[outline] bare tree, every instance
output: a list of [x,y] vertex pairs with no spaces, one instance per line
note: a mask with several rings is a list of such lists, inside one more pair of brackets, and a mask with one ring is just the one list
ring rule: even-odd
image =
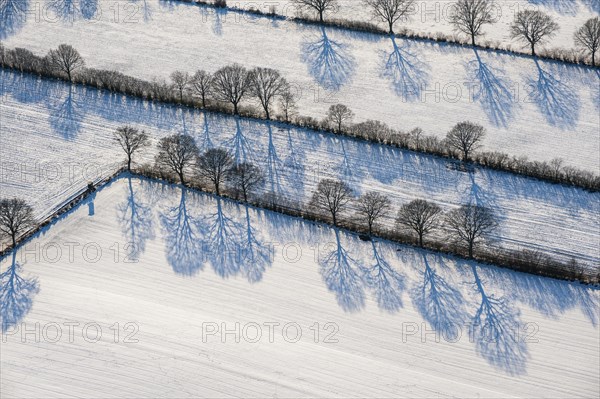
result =
[[0,199],[0,234],[3,236],[9,236],[12,240],[12,245],[13,249],[16,247],[17,237],[21,234],[32,228],[35,224],[35,220],[33,216],[33,209],[24,200],[16,198],[10,199]]
[[238,106],[243,97],[246,95],[249,88],[248,72],[244,67],[238,64],[232,64],[234,65],[224,67],[216,71],[212,80],[212,89],[218,100],[231,103],[234,108],[234,114],[238,114]]
[[459,0],[455,5],[454,12],[451,16],[450,21],[456,31],[461,32],[465,34],[470,35],[473,47],[476,45],[476,37],[481,35],[483,25],[493,23],[493,14],[494,6],[492,1],[488,0]]
[[555,35],[559,29],[559,25],[552,19],[552,17],[538,10],[524,10],[518,12],[511,26],[511,37],[520,40],[529,44],[531,48],[531,53],[535,56],[535,49],[536,45]]
[[399,19],[407,17],[413,9],[415,0],[364,0],[365,4],[372,9],[373,14],[376,18],[380,19],[388,24],[390,34],[393,34],[393,26]]
[[344,209],[353,197],[353,190],[344,182],[338,180],[324,179],[319,184],[311,200],[311,206],[331,213],[332,219],[334,226],[337,226],[338,216]]
[[583,48],[591,53],[592,61],[592,65],[595,66],[595,59],[596,53],[600,47],[600,17],[596,17],[588,20],[586,22],[582,27],[575,32],[574,36],[575,44],[579,47]]
[[398,212],[397,222],[401,227],[412,230],[417,234],[419,246],[423,246],[423,237],[438,228],[440,216],[442,212],[441,208],[435,204],[422,199],[418,199],[403,205]]
[[219,148],[214,148],[208,150],[199,157],[197,164],[197,170],[198,176],[211,182],[215,189],[216,194],[220,196],[220,187],[227,179],[231,175],[234,164],[233,158],[231,156],[226,150]]
[[199,150],[194,140],[191,136],[187,135],[176,134],[160,139],[158,146],[158,153],[155,160],[157,167],[163,170],[165,169],[173,172],[178,176],[182,185],[185,185],[185,173],[194,163],[197,159]]
[[270,107],[276,96],[281,95],[288,86],[286,80],[281,76],[279,72],[273,69],[257,67],[250,71],[249,76],[249,81],[251,94],[259,100],[265,112],[266,118],[270,120]]
[[373,227],[376,222],[391,208],[391,202],[388,196],[377,192],[371,191],[360,197],[357,202],[359,218],[367,224],[369,235],[372,235]]
[[130,126],[125,126],[117,129],[114,133],[114,139],[121,147],[125,152],[127,156],[127,170],[131,171],[132,158],[134,153],[143,148],[148,146],[150,142],[148,135],[142,130],[141,132],[137,129]]
[[284,117],[285,122],[290,122],[291,117],[297,113],[296,96],[292,92],[288,86],[282,93],[280,97],[279,105]]
[[456,241],[464,243],[468,246],[468,254],[471,259],[473,256],[474,246],[484,239],[488,238],[496,229],[498,225],[496,218],[492,211],[487,208],[473,205],[464,205],[459,208],[449,212],[446,218],[446,224],[451,235]]
[[452,148],[462,153],[463,161],[468,161],[470,154],[480,147],[480,142],[485,136],[485,128],[479,125],[469,122],[462,122],[454,126],[452,130],[447,134],[446,139],[447,144]]
[[293,0],[294,4],[300,9],[315,11],[319,16],[320,23],[324,21],[324,13],[328,11],[332,11],[336,9],[337,5],[337,0]]
[[69,82],[71,82],[74,72],[84,67],[85,63],[83,59],[77,51],[72,46],[65,44],[60,44],[56,50],[50,50],[48,54],[48,59],[51,67],[67,75]]
[[232,172],[232,185],[240,190],[242,194],[244,202],[247,202],[249,195],[262,186],[265,182],[264,174],[260,168],[250,163],[243,163],[236,165]]
[[191,88],[194,94],[198,95],[201,99],[203,108],[207,107],[206,106],[206,98],[210,95],[211,91],[211,86],[212,76],[207,72],[202,70],[198,70],[192,78],[191,83]]
[[170,76],[173,83],[174,88],[178,91],[179,95],[180,102],[184,101],[183,100],[183,96],[184,92],[187,88],[190,83],[190,77],[188,73],[179,71],[174,71]]
[[338,133],[341,133],[343,124],[352,120],[355,114],[345,105],[341,104],[336,104],[329,107],[327,119],[337,127]]

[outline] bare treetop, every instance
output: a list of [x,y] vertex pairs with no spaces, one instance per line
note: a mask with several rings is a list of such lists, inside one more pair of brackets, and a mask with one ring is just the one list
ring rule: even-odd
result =
[[189,84],[191,79],[188,73],[179,71],[174,71],[170,76],[172,81],[175,88],[179,92],[180,101],[183,101],[183,95]]
[[198,148],[193,138],[188,135],[172,135],[161,139],[158,145],[159,152],[156,157],[156,164],[158,168],[166,169],[174,173],[179,177],[181,184],[185,185],[185,173],[194,163],[198,156]]
[[482,34],[482,29],[483,25],[493,23],[493,14],[494,6],[492,1],[488,0],[459,0],[455,5],[454,11],[450,20],[455,30],[471,36],[472,46],[476,45],[475,39]]
[[391,207],[391,200],[385,195],[377,192],[371,191],[360,197],[357,202],[359,217],[366,222],[370,236],[372,234],[374,225]]
[[338,180],[324,179],[319,184],[312,198],[311,203],[312,206],[322,210],[325,210],[331,213],[333,224],[337,225],[338,216],[353,197],[353,191],[346,183]]
[[370,7],[375,17],[382,20],[388,24],[389,33],[393,35],[393,27],[396,22],[402,18],[407,18],[413,10],[415,2],[415,0],[364,0],[365,4]]
[[517,13],[514,21],[511,26],[511,37],[527,43],[531,46],[532,55],[536,55],[535,50],[536,45],[554,36],[559,29],[559,25],[555,22],[552,17],[540,11],[526,10]]
[[336,104],[329,107],[328,113],[328,120],[332,123],[337,127],[337,132],[340,133],[342,129],[344,123],[351,121],[354,117],[354,113],[347,106],[343,104]]
[[50,50],[48,54],[48,59],[52,67],[66,74],[70,83],[72,80],[72,76],[75,71],[84,67],[85,63],[83,59],[77,51],[71,46],[66,44],[62,44],[55,50]]
[[265,112],[266,118],[270,120],[270,107],[276,96],[281,95],[288,87],[287,81],[282,77],[278,71],[270,68],[262,68],[258,67],[249,72],[250,89],[252,93],[260,102]]
[[460,122],[446,135],[446,141],[450,147],[460,152],[464,161],[468,161],[471,153],[480,147],[480,142],[485,136],[485,129],[484,127],[471,122]]
[[423,239],[426,234],[428,234],[439,227],[439,218],[442,212],[441,208],[435,204],[421,199],[416,199],[407,204],[404,204],[398,212],[397,223],[402,227],[413,230],[418,236],[419,245],[423,247]]
[[324,13],[328,11],[332,11],[336,10],[337,6],[337,0],[293,0],[294,4],[300,9],[315,11],[319,15],[319,19],[322,23],[324,20]]
[[596,54],[600,46],[600,17],[596,17],[590,19],[579,29],[574,33],[575,44],[580,47],[590,52],[592,57],[592,65],[595,66],[595,62]]
[[24,200],[16,198],[10,199],[0,199],[0,235],[11,237],[13,249],[16,247],[16,241],[19,235],[34,227],[35,221],[32,208]]
[[446,224],[450,233],[456,241],[461,242],[467,245],[469,257],[473,257],[474,246],[480,241],[489,237],[498,227],[498,223],[494,214],[490,209],[479,206],[469,205],[464,205],[459,208],[452,211],[446,216]]
[[250,194],[263,185],[265,182],[264,174],[259,167],[250,163],[243,163],[236,165],[232,172],[232,185],[241,191],[244,201],[247,202]]
[[220,69],[214,73],[212,81],[213,92],[218,100],[231,103],[234,108],[234,113],[238,115],[238,106],[243,97],[246,95],[249,88],[248,72],[244,67],[238,64],[234,64]]
[[194,75],[191,80],[191,88],[194,94],[200,96],[202,103],[202,107],[205,108],[207,98],[210,94],[211,90],[211,86],[212,76],[207,72],[202,70],[198,70]]
[[132,158],[133,154],[142,148],[148,146],[150,142],[148,135],[144,132],[130,126],[125,126],[117,129],[114,134],[114,139],[121,147],[125,152],[127,156],[127,168],[129,172],[131,169]]
[[229,153],[225,150],[220,148],[214,148],[208,150],[199,157],[197,164],[197,171],[198,175],[201,179],[205,179],[211,182],[215,189],[216,194],[220,195],[221,191],[220,190],[221,184],[224,183],[231,173],[234,164],[233,159]]

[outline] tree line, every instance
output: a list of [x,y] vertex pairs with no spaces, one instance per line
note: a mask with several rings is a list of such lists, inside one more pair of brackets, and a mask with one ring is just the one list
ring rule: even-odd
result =
[[[394,216],[393,205],[390,197],[380,192],[370,191],[358,196],[347,183],[334,179],[324,179],[319,182],[308,204],[291,206],[282,198],[276,198],[269,202],[260,194],[265,182],[265,175],[259,166],[247,162],[237,163],[229,152],[221,148],[212,148],[201,153],[192,137],[178,134],[161,138],[157,144],[157,150],[153,165],[133,169],[134,157],[143,149],[151,146],[151,140],[144,131],[130,126],[123,126],[114,132],[114,141],[126,154],[125,163],[128,171],[146,176],[181,184],[187,187],[200,189],[289,215],[331,224],[336,228],[343,228],[359,233],[364,240],[381,237],[435,251],[455,254],[467,258],[530,273],[589,282],[597,281],[597,277],[582,269],[574,259],[566,264],[537,251],[524,250],[520,251],[504,249],[492,244],[493,237],[498,231],[499,221],[493,210],[468,203],[445,212],[439,205],[424,199],[416,199],[400,205]],[[10,238],[13,250],[17,246],[19,237],[29,232],[37,227],[31,206],[22,198],[0,199],[0,239]],[[381,220],[392,217],[396,220],[392,229],[386,228]],[[87,192],[95,190],[93,186]]]
[[[472,46],[476,46],[478,37],[484,36],[484,27],[494,23],[494,15],[496,4],[495,0],[458,0],[452,9],[449,21],[457,33],[468,36]],[[535,57],[537,45],[548,42],[561,29],[551,16],[539,10],[526,10],[518,11],[510,27],[510,36],[528,46]],[[363,4],[370,10],[373,17],[378,20],[387,24],[389,34],[394,34],[394,27],[400,21],[407,21],[415,9],[417,0],[362,0]],[[600,46],[600,17],[589,18],[574,34],[574,43],[577,47],[591,56],[591,64],[596,66],[596,55]],[[324,22],[324,16],[326,12],[339,9],[339,4],[337,0],[292,0],[302,10],[308,10],[317,13],[320,22]]]
[[459,123],[448,133],[445,139],[427,135],[419,127],[407,132],[395,130],[380,121],[369,120],[353,124],[354,112],[344,104],[334,104],[329,107],[326,117],[321,120],[299,114],[295,94],[287,81],[276,69],[258,67],[249,70],[238,64],[225,66],[211,74],[201,69],[192,74],[176,71],[171,74],[170,82],[154,80],[150,82],[128,76],[118,72],[86,68],[84,60],[71,45],[62,44],[42,58],[23,48],[5,49],[0,42],[0,65],[23,72],[30,72],[138,97],[147,100],[181,104],[217,112],[244,116],[244,117],[273,119],[300,127],[363,139],[372,142],[459,160],[547,181],[579,187],[592,191],[600,191],[600,175],[566,165],[564,160],[558,158],[548,162],[529,161],[526,157],[518,157],[495,151],[481,151],[481,140],[486,135],[483,127],[467,121]]
[[[302,16],[294,19],[309,22],[314,21],[324,24],[374,33],[387,33],[393,35],[398,23],[408,21],[416,9],[418,0],[361,0],[365,8],[369,10],[374,19],[386,24],[388,31],[383,31],[376,25],[366,22],[337,19],[326,19],[327,13],[335,13],[340,7],[338,0],[292,0],[299,11],[313,13],[317,18],[313,20]],[[485,26],[495,23],[494,16],[497,4],[495,0],[458,0],[452,8],[448,19],[456,34],[468,36],[468,42],[439,33],[433,34],[421,34],[409,33],[407,28],[402,29],[402,36],[448,42],[467,43],[473,46],[481,46],[476,40],[485,35],[484,30]],[[518,12],[509,27],[510,37],[527,46],[533,56],[539,55],[537,49],[539,45],[549,42],[561,28],[551,15],[539,10],[524,9]],[[584,55],[583,59],[574,54],[558,50],[546,51],[541,56],[569,62],[585,62],[585,57],[590,57],[592,66],[596,66],[596,56],[600,47],[600,17],[594,17],[587,20],[574,34],[573,43]],[[254,14],[276,15],[274,7],[270,7],[268,14],[253,8],[247,11]],[[215,0],[214,7],[227,8],[226,0]],[[482,47],[500,50],[500,46],[488,43]],[[207,5],[206,0],[197,0],[196,3]],[[194,2],[191,0],[179,0],[186,2]]]

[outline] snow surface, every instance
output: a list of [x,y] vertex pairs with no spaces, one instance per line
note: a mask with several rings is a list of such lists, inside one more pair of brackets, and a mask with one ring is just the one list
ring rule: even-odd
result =
[[130,2],[117,2],[112,9],[102,2],[95,18],[88,20],[83,15],[62,12],[62,19],[46,8],[40,8],[41,19],[30,15],[20,28],[5,34],[7,47],[25,47],[41,55],[62,43],[70,43],[81,52],[90,67],[113,69],[145,79],[156,77],[167,79],[174,70],[193,72],[200,68],[212,72],[225,65],[237,62],[247,67],[266,66],[280,70],[300,94],[299,107],[301,114],[322,118],[332,103],[343,102],[355,111],[357,120],[378,119],[404,131],[420,126],[426,133],[442,137],[457,123],[467,119],[484,125],[489,129],[484,148],[546,161],[560,156],[569,164],[596,172],[600,171],[600,76],[598,70],[560,63],[535,60],[531,58],[420,41],[403,40],[281,21],[250,17],[224,11],[217,12],[189,4],[155,0],[146,0],[150,13],[130,11]]
[[495,238],[504,247],[537,249],[566,260],[576,259],[589,267],[597,268],[600,263],[600,195],[576,189],[483,169],[471,174],[454,170],[447,161],[429,156],[301,129],[292,129],[281,125],[217,115],[146,102],[131,98],[4,71],[2,77],[0,114],[2,123],[0,157],[2,172],[0,186],[3,196],[19,196],[33,204],[37,215],[43,217],[86,186],[87,182],[112,174],[125,157],[111,138],[115,129],[127,123],[145,130],[154,138],[152,148],[140,158],[140,162],[152,162],[154,145],[159,138],[176,132],[192,135],[202,151],[214,146],[227,148],[238,161],[249,161],[261,166],[267,177],[265,193],[278,195],[289,201],[307,203],[321,178],[337,178],[346,181],[360,194],[373,190],[390,195],[395,207],[384,222],[392,228],[397,207],[416,198],[423,198],[436,202],[445,209],[464,204],[472,203],[492,208],[500,218],[501,229]]
[[[481,397],[599,397],[600,366],[598,290],[576,284],[467,263],[382,242],[368,243],[334,230],[157,183],[123,177],[102,190],[0,263],[3,305],[1,311],[6,327],[1,344],[0,390],[3,397]],[[448,326],[477,325],[470,340],[465,326],[457,340]],[[303,335],[297,343],[286,342],[296,337],[294,327],[282,333],[285,323],[298,323]],[[234,331],[236,322],[249,327],[243,333],[221,336],[223,326]],[[271,340],[265,323],[278,323]],[[220,330],[216,335],[204,334],[214,322]],[[257,323],[263,336],[254,344],[256,327]],[[313,329],[319,323],[319,343],[315,342]],[[339,329],[328,341],[323,342],[336,325]],[[98,342],[93,342],[98,327],[102,334]],[[514,328],[520,331],[518,339],[511,338]],[[482,339],[484,330],[496,339]],[[420,331],[414,335],[406,333],[416,326]],[[432,330],[437,325],[439,343]],[[132,252],[125,244],[136,243]],[[70,258],[68,244],[74,249]]]
[[[559,33],[545,46],[549,48],[559,47],[569,49],[574,47],[573,35],[575,31],[589,19],[599,15],[600,11],[600,4],[595,0],[496,0],[493,15],[494,24],[485,26],[483,30],[484,36],[478,39],[482,42],[487,40],[496,41],[506,44],[512,44],[513,48],[518,49],[522,48],[522,43],[510,37],[510,26],[517,12],[527,9],[536,9],[546,13],[553,17],[560,27]],[[414,32],[434,34],[440,32],[449,35],[456,33],[449,21],[456,0],[425,1],[417,0],[409,20],[405,22],[398,22],[395,26],[396,33],[405,27]],[[387,30],[387,24],[373,17],[369,8],[364,6],[363,2],[359,0],[338,0],[339,7],[335,11],[326,14],[326,18],[346,19],[372,22]],[[290,0],[258,2],[254,0],[235,0],[227,3],[244,9],[255,8],[267,13],[271,5],[275,4],[279,13],[292,18],[298,14],[297,9]],[[143,3],[138,2],[142,10]]]

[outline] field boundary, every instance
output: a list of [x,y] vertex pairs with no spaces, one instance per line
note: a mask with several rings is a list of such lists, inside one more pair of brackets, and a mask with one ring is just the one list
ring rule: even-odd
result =
[[361,33],[366,33],[381,36],[412,40],[454,46],[462,48],[471,48],[497,52],[497,53],[530,58],[535,58],[555,61],[594,68],[600,68],[600,66],[592,65],[591,57],[583,56],[575,51],[561,48],[555,49],[542,49],[533,56],[525,51],[520,51],[510,48],[502,48],[500,43],[493,43],[489,41],[484,45],[480,44],[472,45],[469,40],[461,40],[455,36],[438,33],[418,33],[403,27],[399,33],[392,34],[370,22],[346,19],[332,19],[321,21],[317,19],[304,16],[289,17],[276,13],[266,12],[253,8],[246,9],[235,6],[222,6],[203,0],[164,0],[164,1],[194,5],[200,7],[218,10],[225,10],[243,15],[247,15],[293,22],[298,24],[322,26],[332,28]]
[[[576,268],[546,256],[540,261],[539,257],[531,257],[531,253],[524,251],[514,251],[501,248],[477,248],[472,259],[466,255],[466,249],[459,245],[442,240],[425,242],[422,247],[416,244],[413,236],[401,233],[388,228],[375,228],[371,237],[365,228],[349,218],[344,218],[336,227],[327,218],[317,212],[307,210],[282,198],[252,198],[246,203],[239,199],[235,193],[229,190],[221,193],[219,197],[234,203],[248,205],[256,209],[260,209],[344,231],[364,241],[383,240],[409,247],[416,250],[423,250],[466,261],[475,261],[481,264],[509,269],[516,271],[560,280],[575,281],[596,286],[600,284],[600,273]],[[34,238],[63,218],[80,205],[93,193],[124,177],[134,177],[176,186],[202,194],[216,196],[215,192],[195,181],[182,186],[177,183],[176,177],[147,170],[136,170],[129,173],[122,167],[110,176],[97,180],[68,200],[53,214],[44,219],[35,227],[20,236],[17,240],[16,250],[26,242]],[[12,252],[13,248],[9,245],[0,250],[0,260]]]

